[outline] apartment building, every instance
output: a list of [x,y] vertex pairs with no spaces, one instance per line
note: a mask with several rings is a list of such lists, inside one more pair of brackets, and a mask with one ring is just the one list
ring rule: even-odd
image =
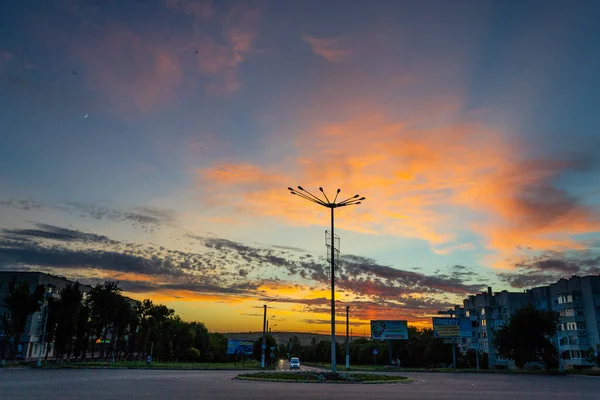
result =
[[592,353],[597,357],[600,340],[600,275],[580,277],[574,276],[568,279],[562,279],[549,286],[553,310],[559,312],[561,321],[558,333],[559,350],[562,363],[567,367],[592,366],[589,357]]
[[[47,295],[55,298],[59,298],[59,292],[69,284],[76,283],[63,277],[51,275],[41,272],[22,272],[0,271],[0,315],[5,315],[7,318],[11,318],[9,311],[3,308],[3,300],[9,293],[9,284],[14,280],[19,283],[24,283],[29,284],[31,294],[35,291],[36,287],[41,285],[46,288]],[[21,337],[17,349],[17,358],[27,360],[37,359],[42,351],[41,340],[44,318],[44,309],[42,306],[41,310],[33,314],[28,318],[24,333]],[[0,352],[6,340],[6,330],[0,319]],[[80,289],[84,294],[90,291],[92,287],[85,285],[80,285]],[[53,347],[50,343],[49,350],[49,357],[53,357]],[[8,343],[6,343],[6,350],[8,350]]]
[[[600,275],[582,277],[574,276],[549,285],[530,289],[523,292],[514,292],[502,291],[494,294],[490,286],[486,292],[470,296],[463,301],[462,313],[472,321],[472,337],[470,343],[461,343],[461,350],[476,348],[488,355],[490,368],[515,366],[511,360],[502,359],[495,350],[494,341],[495,332],[503,326],[514,312],[527,304],[532,304],[538,309],[558,312],[560,316],[560,325],[556,337],[551,339],[557,346],[560,357],[561,366],[565,368],[584,367],[594,365],[589,359],[591,354],[597,356],[600,343]],[[457,311],[457,317],[462,312]]]
[[502,359],[495,349],[494,342],[495,332],[501,328],[508,320],[513,312],[530,302],[531,296],[527,293],[502,291],[494,294],[491,287],[488,287],[487,292],[483,292],[479,294],[470,296],[463,301],[463,307],[465,311],[465,316],[471,318],[473,331],[471,342],[468,347],[479,349],[488,355],[489,367],[512,367],[511,360]]

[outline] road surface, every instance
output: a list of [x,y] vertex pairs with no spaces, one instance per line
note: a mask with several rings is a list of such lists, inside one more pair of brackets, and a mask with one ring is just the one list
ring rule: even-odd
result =
[[408,384],[355,385],[345,384],[310,384],[243,381],[231,379],[238,373],[234,371],[177,371],[88,369],[74,370],[0,369],[0,400],[38,400],[53,399],[78,400],[82,399],[93,400],[121,399],[130,400],[183,399],[234,399],[247,400],[282,399],[334,399],[353,400],[376,399],[486,399],[597,399],[600,392],[600,378],[594,377],[483,374],[405,373],[416,381]]
[[302,362],[299,371],[298,369],[290,370],[290,362],[287,360],[280,360],[280,361],[276,367],[276,370],[281,371],[291,372],[304,371],[313,371],[317,372],[322,371],[326,371],[321,368],[315,367],[311,367],[303,365]]

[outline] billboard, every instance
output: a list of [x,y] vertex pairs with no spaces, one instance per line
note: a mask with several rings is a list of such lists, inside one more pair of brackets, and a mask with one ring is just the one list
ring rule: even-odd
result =
[[244,355],[253,355],[253,341],[249,340],[228,340],[227,350],[227,354]]
[[371,320],[371,338],[374,340],[408,340],[408,332],[407,321],[403,320]]
[[469,318],[433,317],[433,324],[434,336],[437,338],[469,338],[472,336],[471,329],[471,322]]

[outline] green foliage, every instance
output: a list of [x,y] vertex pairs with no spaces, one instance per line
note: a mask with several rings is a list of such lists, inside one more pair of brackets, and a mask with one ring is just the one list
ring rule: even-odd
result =
[[227,346],[228,340],[226,336],[220,333],[209,333],[209,357],[211,361],[220,362],[225,361],[227,357]]
[[514,360],[515,364],[518,368],[522,368],[527,362],[540,362],[546,365],[547,368],[555,368],[558,363],[557,350],[549,338],[555,336],[560,317],[555,312],[539,310],[531,305],[527,305],[514,313],[507,324],[502,327],[495,335],[495,344],[499,354],[506,358]]
[[200,351],[193,347],[191,347],[186,350],[185,357],[185,361],[194,362],[199,361],[201,356]]

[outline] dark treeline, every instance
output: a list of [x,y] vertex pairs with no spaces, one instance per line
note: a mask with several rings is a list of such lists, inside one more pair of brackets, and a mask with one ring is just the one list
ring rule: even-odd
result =
[[[434,337],[432,329],[418,329],[414,327],[408,327],[409,340],[392,340],[392,360],[395,364],[399,359],[402,367],[413,368],[432,368],[446,366],[452,364],[452,346]],[[350,363],[356,365],[390,365],[389,341],[377,341],[364,338],[351,340],[349,345]],[[331,342],[326,340],[317,341],[314,337],[309,345],[301,345],[297,337],[292,337],[288,344],[290,356],[297,356],[304,362],[331,363]],[[476,351],[462,353],[457,350],[457,365],[462,368],[476,368]],[[336,359],[338,364],[345,365],[345,343],[337,343],[336,352]],[[487,367],[487,360],[480,356],[480,363],[481,367]],[[377,355],[373,355],[376,348]]]
[[[46,346],[46,360],[52,343],[54,348],[54,355],[57,360],[142,360],[150,354],[155,361],[227,361],[227,337],[219,333],[210,333],[202,322],[185,322],[165,305],[155,304],[150,300],[145,300],[140,303],[124,297],[117,281],[108,281],[97,285],[85,297],[77,283],[70,285],[60,291],[60,298],[47,298]],[[8,336],[0,349],[2,359],[8,353],[14,359],[19,341],[25,331],[27,320],[35,312],[44,310],[44,287],[39,287],[30,294],[29,285],[12,282],[9,287],[9,294],[1,301],[10,314],[10,319],[4,314],[2,322]]]

